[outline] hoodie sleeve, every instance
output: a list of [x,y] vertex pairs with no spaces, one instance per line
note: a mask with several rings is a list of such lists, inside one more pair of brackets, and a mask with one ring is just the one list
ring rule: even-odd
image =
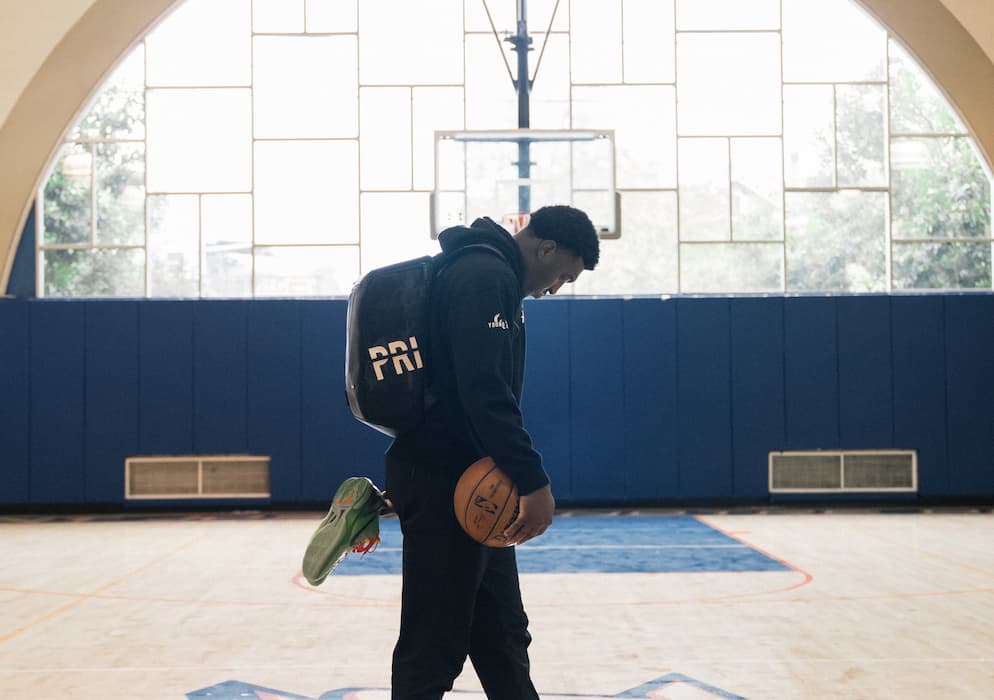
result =
[[524,428],[520,409],[513,390],[514,346],[520,301],[517,277],[504,266],[495,266],[494,274],[481,275],[478,268],[472,271],[477,274],[454,274],[449,307],[446,319],[458,395],[470,423],[486,454],[513,479],[522,495],[538,490],[550,482],[542,466],[541,456],[533,447],[530,437]]

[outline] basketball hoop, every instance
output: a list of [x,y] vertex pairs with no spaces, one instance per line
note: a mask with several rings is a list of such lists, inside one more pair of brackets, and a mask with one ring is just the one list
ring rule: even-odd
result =
[[530,218],[530,213],[523,213],[516,212],[505,214],[501,218],[501,224],[513,234],[517,233],[524,229],[528,225]]

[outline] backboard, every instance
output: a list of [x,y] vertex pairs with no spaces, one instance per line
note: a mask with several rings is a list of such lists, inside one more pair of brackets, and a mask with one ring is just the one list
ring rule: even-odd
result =
[[614,133],[610,130],[550,130],[519,129],[503,131],[435,131],[435,185],[431,206],[433,237],[449,226],[469,224],[478,217],[488,216],[514,233],[527,225],[529,213],[545,205],[566,204],[582,209],[588,214],[602,238],[618,237],[620,233],[620,202],[615,189],[615,166]]

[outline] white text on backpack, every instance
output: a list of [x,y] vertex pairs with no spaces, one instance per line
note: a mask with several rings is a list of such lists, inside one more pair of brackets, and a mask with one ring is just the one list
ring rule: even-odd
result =
[[405,372],[412,372],[423,367],[421,356],[416,338],[412,336],[406,342],[401,340],[389,342],[386,347],[380,345],[369,347],[368,352],[378,382],[384,380],[383,367],[392,359],[394,372],[398,376]]

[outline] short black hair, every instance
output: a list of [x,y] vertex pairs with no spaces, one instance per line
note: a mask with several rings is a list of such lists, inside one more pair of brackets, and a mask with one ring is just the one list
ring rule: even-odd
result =
[[599,260],[599,239],[593,224],[585,212],[567,205],[553,205],[540,208],[531,214],[528,226],[534,236],[543,240],[552,240],[582,257],[585,270],[594,270]]

